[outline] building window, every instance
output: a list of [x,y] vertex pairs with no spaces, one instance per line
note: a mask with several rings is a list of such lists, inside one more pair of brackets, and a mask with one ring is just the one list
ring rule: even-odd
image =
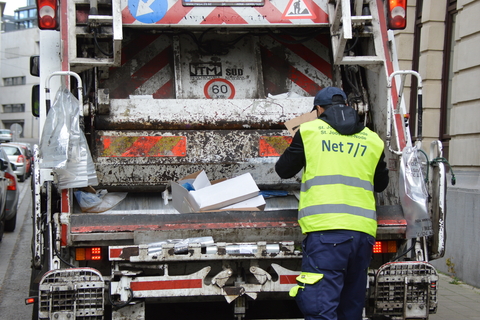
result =
[[451,138],[450,133],[450,125],[452,105],[452,100],[451,96],[452,90],[452,80],[454,75],[453,66],[453,62],[455,43],[455,32],[457,12],[457,0],[447,0],[447,14],[445,24],[445,33],[444,56],[442,75],[441,109],[440,120],[440,131],[439,135],[444,147],[444,156],[448,159],[448,150],[449,142]]
[[3,107],[3,112],[6,113],[10,113],[25,112],[25,104],[4,104]]
[[32,28],[37,26],[37,10],[34,5],[27,7],[23,7],[15,11],[15,16],[14,20],[15,24],[15,29],[19,30],[24,29]]
[[37,9],[30,9],[29,12],[29,18],[35,18],[36,20],[37,16]]
[[5,86],[10,86],[25,85],[26,83],[26,77],[24,76],[20,76],[22,77],[15,77],[3,78],[4,87]]

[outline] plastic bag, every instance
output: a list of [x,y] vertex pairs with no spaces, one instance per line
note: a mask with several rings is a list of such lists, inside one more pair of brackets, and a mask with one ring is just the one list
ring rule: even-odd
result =
[[64,93],[65,87],[61,87],[57,92],[54,104],[50,109],[47,115],[39,144],[40,158],[43,160],[39,163],[41,168],[60,168],[65,167],[68,157],[68,144],[69,146],[70,128],[71,108],[64,108],[63,105],[71,105],[70,96]]
[[66,87],[62,86],[57,92],[54,104],[48,114],[40,142],[40,155],[41,159],[40,166],[43,168],[52,168],[58,176],[58,189],[75,188],[98,185],[98,182],[95,167],[83,132],[80,128],[80,103]]
[[101,213],[113,208],[125,198],[127,194],[126,192],[116,192],[108,193],[107,190],[100,190],[95,193],[86,192],[78,190],[74,192],[74,194],[80,207],[82,212],[97,213]]
[[417,148],[408,146],[403,149],[400,167],[399,193],[404,215],[407,222],[406,237],[411,238],[429,236],[433,234],[432,223],[428,212],[427,199],[428,197],[424,180],[422,166],[417,154]]

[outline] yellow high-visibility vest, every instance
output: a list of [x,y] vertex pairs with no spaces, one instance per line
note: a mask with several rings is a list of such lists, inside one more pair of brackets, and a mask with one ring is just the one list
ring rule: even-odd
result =
[[303,233],[326,230],[350,230],[364,232],[375,237],[377,228],[375,199],[373,192],[373,185],[375,170],[384,148],[384,143],[376,133],[367,128],[354,135],[341,135],[327,123],[319,119],[300,125],[300,133],[303,141],[306,159],[306,165],[303,172],[300,196],[298,219]]

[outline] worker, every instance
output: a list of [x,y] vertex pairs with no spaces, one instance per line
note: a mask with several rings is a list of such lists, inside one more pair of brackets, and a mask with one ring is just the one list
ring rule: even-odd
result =
[[371,259],[377,228],[374,192],[382,192],[387,186],[389,181],[388,172],[384,158],[384,144],[377,134],[362,124],[356,111],[346,104],[346,95],[341,89],[334,87],[326,87],[318,92],[314,99],[314,108],[317,112],[317,119],[301,124],[290,145],[281,156],[275,166],[277,174],[284,179],[291,178],[303,169],[299,203],[298,219],[302,232],[307,235],[302,244],[302,274],[297,278],[299,285],[293,294],[299,307],[306,319],[326,319],[361,320],[365,298],[367,279],[367,272]]

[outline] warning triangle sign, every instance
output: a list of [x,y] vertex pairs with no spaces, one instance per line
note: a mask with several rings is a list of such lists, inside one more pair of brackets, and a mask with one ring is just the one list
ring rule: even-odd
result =
[[315,13],[314,13],[309,4],[310,0],[290,0],[284,12],[283,11],[282,19],[315,19],[316,17]]

